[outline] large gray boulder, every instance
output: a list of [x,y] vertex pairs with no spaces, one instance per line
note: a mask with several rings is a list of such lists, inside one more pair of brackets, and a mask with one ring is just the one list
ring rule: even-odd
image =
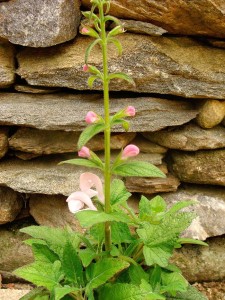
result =
[[47,47],[62,43],[72,39],[76,36],[78,27],[80,22],[80,2],[77,0],[15,0],[0,4],[0,36],[7,38],[11,43],[33,47]]

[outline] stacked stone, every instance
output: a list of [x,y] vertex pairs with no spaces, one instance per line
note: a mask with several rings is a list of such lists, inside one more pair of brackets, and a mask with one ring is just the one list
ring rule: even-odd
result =
[[[150,197],[161,193],[169,204],[182,200],[192,199],[199,201],[192,209],[199,215],[184,235],[204,240],[208,239],[210,247],[185,247],[174,257],[190,281],[225,280],[224,252],[225,235],[225,128],[225,14],[223,0],[181,1],[161,0],[138,0],[132,1],[112,0],[111,14],[119,18],[127,32],[119,37],[123,48],[123,55],[118,57],[113,45],[109,50],[109,72],[126,72],[135,80],[136,87],[117,80],[111,82],[111,111],[114,112],[129,105],[135,106],[137,113],[132,120],[129,133],[124,133],[119,127],[113,132],[111,144],[113,156],[130,142],[135,143],[141,150],[140,158],[156,165],[167,174],[167,179],[151,178],[126,178],[125,183],[128,190],[139,195],[144,193]],[[32,255],[26,246],[20,243],[26,236],[12,232],[13,221],[32,215],[36,222],[41,225],[60,226],[70,225],[74,229],[80,229],[72,214],[68,211],[65,199],[70,193],[79,189],[79,175],[87,169],[70,165],[57,165],[60,161],[76,157],[77,143],[80,132],[85,128],[84,116],[90,110],[103,114],[101,84],[95,83],[93,93],[88,89],[87,82],[88,75],[82,71],[85,50],[90,42],[90,38],[79,36],[78,31],[81,19],[80,9],[87,10],[91,1],[83,0],[81,8],[79,0],[56,0],[52,1],[14,0],[15,1],[0,1],[0,180],[0,270],[10,271],[32,260]],[[89,147],[100,155],[104,148],[103,137],[99,134],[88,143]],[[101,52],[95,47],[90,58],[90,62],[101,69]],[[130,205],[137,205],[135,198]]]

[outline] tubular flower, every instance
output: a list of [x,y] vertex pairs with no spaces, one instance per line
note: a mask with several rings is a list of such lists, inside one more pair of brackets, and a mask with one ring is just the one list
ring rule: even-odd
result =
[[89,111],[86,116],[85,119],[86,123],[91,124],[92,124],[99,120],[99,116],[94,112],[93,111]]
[[81,157],[86,158],[90,158],[91,156],[91,155],[90,151],[88,147],[83,146],[80,150],[79,152],[78,150],[78,156]]
[[[85,205],[89,208],[86,208],[92,210],[97,210],[91,199],[92,197],[97,196],[102,203],[104,204],[104,197],[102,184],[100,178],[96,175],[92,173],[88,172],[86,173],[81,174],[80,179],[80,189],[82,190],[73,193],[67,198],[66,202],[68,202],[68,206],[69,210],[73,213],[75,213],[83,209]],[[97,188],[95,189],[97,190],[90,189],[93,187]]]
[[136,114],[135,109],[133,106],[128,106],[125,110],[126,117],[127,116],[135,116],[135,112]]
[[140,151],[138,147],[136,145],[130,144],[131,145],[127,145],[122,152],[121,159],[123,159],[123,160],[128,158],[129,157],[133,157],[138,155]]

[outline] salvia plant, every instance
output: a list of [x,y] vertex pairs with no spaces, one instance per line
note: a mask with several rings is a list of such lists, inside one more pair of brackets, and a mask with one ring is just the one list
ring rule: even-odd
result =
[[[67,198],[69,210],[73,213],[85,230],[84,234],[75,232],[70,229],[49,228],[44,226],[32,226],[24,228],[21,231],[33,237],[25,242],[33,248],[34,262],[16,270],[15,274],[33,283],[36,287],[28,294],[20,299],[27,300],[61,300],[75,299],[80,300],[150,300],[171,299],[200,300],[207,299],[186,281],[178,267],[169,262],[175,248],[180,248],[183,243],[206,244],[200,241],[180,237],[181,233],[189,226],[194,217],[193,213],[181,211],[186,207],[193,204],[192,200],[177,203],[169,209],[162,197],[157,196],[150,200],[142,195],[139,205],[139,215],[126,203],[131,194],[127,191],[123,182],[119,177],[133,176],[152,177],[166,177],[159,169],[148,163],[139,161],[133,158],[139,154],[139,148],[134,145],[126,145],[112,163],[110,151],[110,143],[111,129],[115,126],[122,126],[125,130],[129,130],[129,123],[127,119],[135,116],[135,108],[131,105],[112,115],[110,114],[109,99],[109,82],[114,79],[125,80],[130,84],[134,84],[132,78],[123,73],[110,73],[108,67],[108,44],[114,44],[120,56],[122,52],[122,47],[116,36],[124,32],[119,20],[114,17],[107,15],[110,7],[110,0],[92,0],[92,11],[82,12],[86,20],[80,33],[94,38],[86,50],[83,72],[91,73],[87,83],[91,89],[95,81],[101,82],[103,87],[104,103],[104,117],[92,111],[88,111],[85,119],[89,126],[81,133],[78,143],[78,158],[62,162],[94,168],[99,172],[104,179],[104,190],[101,178],[93,173],[87,172],[80,175],[80,191],[76,191]],[[104,132],[104,141],[105,153],[103,161],[85,145],[91,138],[100,132]],[[89,55],[94,47],[98,47],[102,54],[102,68],[100,69],[88,63]],[[115,27],[107,32],[105,23],[114,23]]]

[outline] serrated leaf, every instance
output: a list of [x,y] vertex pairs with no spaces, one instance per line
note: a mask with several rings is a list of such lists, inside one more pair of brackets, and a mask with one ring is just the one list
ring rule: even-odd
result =
[[180,293],[186,292],[188,286],[188,282],[187,281],[180,273],[176,272],[162,272],[161,276],[162,280],[162,284],[161,291],[164,292],[162,293],[167,292],[173,296],[175,296],[177,292],[182,292]]
[[83,210],[76,213],[76,216],[82,227],[87,228],[92,226],[96,224],[107,222],[115,221],[118,222],[129,223],[130,221],[129,217],[124,213],[120,212],[113,212],[109,214],[108,213],[90,210]]
[[128,192],[125,186],[123,181],[118,179],[114,179],[112,182],[111,187],[110,197],[110,201],[112,206],[114,205],[118,205],[123,203],[124,202],[128,200],[128,199],[132,194]]
[[38,287],[31,290],[31,291],[19,299],[22,300],[36,300],[38,295],[39,297],[40,295],[39,299],[42,300],[40,299],[44,300],[48,300],[49,298],[49,291],[48,291],[43,287]]
[[88,248],[84,249],[80,249],[79,254],[79,256],[81,260],[84,267],[87,267],[92,261],[96,256],[96,253],[92,250]]
[[159,169],[155,166],[151,164],[146,162],[134,161],[127,161],[113,168],[112,173],[116,175],[123,176],[145,177],[159,177],[164,178],[166,177],[164,173]]
[[86,275],[88,282],[86,289],[88,291],[96,288],[102,285],[119,272],[129,267],[129,263],[126,262],[117,258],[103,258],[103,259],[91,264],[86,270]]
[[127,224],[119,222],[113,222],[111,226],[112,242],[116,244],[129,243],[133,241],[133,238],[130,232],[130,230]]
[[156,264],[162,267],[166,267],[168,265],[168,261],[172,254],[172,250],[171,247],[167,247],[164,245],[152,247],[149,247],[145,245],[143,248],[143,252],[146,264],[149,266]]
[[124,73],[120,72],[118,73],[114,73],[110,74],[108,78],[109,78],[109,80],[117,78],[120,79],[122,79],[128,82],[133,85],[135,85],[135,83],[133,79],[128,75]]
[[189,206],[193,205],[197,203],[196,201],[182,201],[175,203],[167,212],[167,214],[171,214],[175,213],[180,210]]
[[78,290],[80,289],[73,287],[68,286],[66,287],[55,287],[54,292],[54,300],[59,300],[63,298],[64,298],[64,296],[72,292],[80,291]]
[[208,298],[197,290],[196,288],[190,285],[189,285],[186,292],[182,293],[178,292],[175,297],[167,295],[166,299],[169,300],[207,300]]
[[80,166],[84,166],[86,167],[102,169],[103,168],[98,165],[100,164],[98,164],[93,161],[87,159],[77,158],[76,159],[72,159],[60,162],[59,164],[72,164]]
[[149,276],[143,269],[140,265],[131,265],[128,270],[128,273],[130,278],[130,282],[131,284],[140,285],[142,280],[143,279],[147,281],[148,281],[149,277]]
[[64,247],[64,249],[62,263],[62,267],[65,275],[68,280],[76,286],[79,287],[83,285],[83,268],[76,249],[71,245],[68,241]]
[[85,54],[85,64],[88,64],[88,59],[91,51],[94,47],[95,46],[100,43],[101,43],[101,39],[99,38],[97,39],[96,39],[92,42],[90,43],[86,49]]
[[82,148],[92,137],[99,133],[103,131],[105,126],[103,123],[98,123],[89,126],[84,129],[79,138],[78,143],[78,149]]
[[35,260],[40,262],[44,264],[52,264],[57,260],[59,259],[59,256],[57,255],[51,250],[49,248],[47,245],[39,244],[40,243],[36,244],[33,243],[32,246],[32,248]]
[[142,220],[146,220],[153,224],[155,223],[159,223],[163,215],[162,213],[166,210],[166,204],[162,197],[158,196],[155,197],[151,200],[148,199],[144,196],[142,196],[140,201],[139,204],[139,216],[141,219]]
[[112,285],[109,284],[104,286],[105,287],[100,290],[99,300],[150,300],[156,300],[165,299],[163,296],[147,291],[136,285],[125,283],[117,283]]

